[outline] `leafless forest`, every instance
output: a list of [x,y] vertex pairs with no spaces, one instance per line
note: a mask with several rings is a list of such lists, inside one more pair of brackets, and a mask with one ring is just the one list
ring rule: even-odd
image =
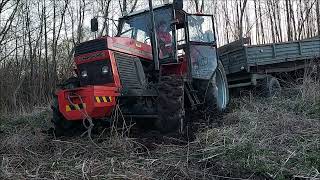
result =
[[[141,0],[39,0],[32,1],[19,0],[1,0],[0,5],[0,90],[0,111],[25,110],[34,106],[46,104],[50,98],[56,84],[71,75],[73,67],[72,61],[73,53],[73,47],[77,44],[97,36],[115,35],[118,17],[136,10],[143,9],[146,3]],[[201,12],[213,14],[215,18],[215,28],[220,46],[242,37],[251,37],[253,43],[257,44],[301,39],[320,35],[320,0],[273,0],[269,1],[263,0],[190,0],[185,4],[185,8],[194,13]],[[99,32],[95,34],[90,32],[89,22],[92,17],[99,17],[100,25]],[[159,1],[155,4],[165,3],[166,0]]]

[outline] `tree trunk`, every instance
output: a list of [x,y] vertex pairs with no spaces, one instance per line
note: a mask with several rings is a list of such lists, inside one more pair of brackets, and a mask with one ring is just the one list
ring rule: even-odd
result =
[[276,0],[276,4],[277,14],[276,12],[277,16],[278,23],[279,37],[279,41],[281,42],[283,41],[282,28],[281,22],[282,22],[280,7],[279,3],[281,2],[277,1]]
[[293,40],[297,40],[297,32],[296,21],[293,9],[293,6],[291,0],[287,1],[289,2],[290,14],[291,20],[292,18],[293,32],[295,32],[291,34],[293,35],[294,33],[294,35],[293,38],[294,36]]
[[316,9],[317,22],[318,32],[318,36],[320,36],[320,0],[317,0]]
[[274,22],[272,17],[271,6],[270,1],[267,1],[267,6],[268,14],[270,22],[271,34],[272,42],[274,43],[276,42],[275,33],[274,26]]
[[289,1],[291,0],[286,0],[285,2],[286,8],[286,12],[287,28],[287,35],[288,41],[292,41],[293,40],[292,35],[291,22],[290,11],[289,4],[291,4]]
[[260,21],[261,33],[262,37],[262,41],[261,41],[264,45],[266,41],[264,31],[263,18],[262,20],[263,17],[262,16],[261,1],[262,0],[259,0],[259,9]]
[[49,70],[48,53],[48,38],[47,25],[46,8],[46,2],[47,1],[43,0],[43,5],[44,21],[44,37],[45,35],[44,39],[45,43],[44,41],[45,58],[45,81],[48,82],[49,78]]
[[51,46],[52,52],[53,71],[53,84],[56,84],[58,79],[57,78],[57,69],[56,52],[55,46],[56,34],[56,0],[53,0],[53,25],[52,38],[53,38]]
[[241,8],[241,3],[240,5],[241,9],[240,14],[240,31],[239,38],[242,38],[243,34],[243,20],[244,12],[246,9],[248,0],[244,0]]
[[259,22],[258,13],[257,0],[254,0],[255,17],[256,32],[256,38],[257,44],[260,44],[261,43],[260,39],[260,35]]

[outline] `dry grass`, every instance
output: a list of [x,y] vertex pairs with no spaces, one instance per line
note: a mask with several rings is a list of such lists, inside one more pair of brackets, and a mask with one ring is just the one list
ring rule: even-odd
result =
[[[179,143],[174,144],[170,143],[163,143],[167,141],[173,142],[174,140],[156,135],[154,136],[150,135],[146,137],[130,138],[122,135],[122,131],[109,133],[104,133],[94,136],[94,145],[89,139],[80,137],[56,139],[46,134],[41,131],[42,121],[48,121],[49,115],[48,111],[43,111],[30,115],[24,115],[17,118],[12,118],[13,121],[5,124],[4,132],[1,137],[0,150],[1,163],[0,170],[1,170],[0,177],[7,179],[39,179],[43,178],[54,179],[155,179],[170,179],[174,177],[178,179],[183,179],[187,177],[194,179],[202,173],[194,166],[195,171],[191,173],[187,169],[192,166],[188,161],[188,145]],[[29,121],[31,116],[35,117],[33,122]]]
[[[319,177],[320,163],[320,110],[319,112],[320,85],[319,81],[315,81],[310,78],[305,78],[303,84],[287,90],[280,96],[267,99],[248,97],[234,100],[233,104],[237,107],[233,109],[231,113],[227,114],[224,118],[225,125],[220,127],[205,129],[199,136],[200,140],[205,144],[204,154],[208,157],[215,157],[211,160],[212,168],[220,170],[222,174],[228,174],[238,176],[247,170],[253,172],[265,174],[276,179],[285,179],[294,176]],[[240,172],[234,171],[234,169],[240,169]],[[295,91],[299,93],[291,93]]]
[[175,139],[154,134],[140,135],[124,135],[123,131],[113,131],[111,136],[108,129],[93,137],[95,145],[86,137],[63,138],[57,139],[41,131],[49,127],[50,112],[46,109],[39,110],[31,114],[26,114],[16,117],[12,115],[0,117],[1,128],[0,141],[0,156],[1,160],[0,169],[0,176],[4,179],[218,179],[222,177],[231,177],[255,179],[259,177],[267,176],[277,179],[284,179],[294,176],[319,177],[320,163],[320,108],[319,103],[320,91],[320,83],[306,78],[303,85],[294,87],[296,93],[285,93],[281,96],[267,99],[248,97],[233,100],[230,112],[224,116],[222,125],[202,125],[195,140],[191,142],[180,142]]

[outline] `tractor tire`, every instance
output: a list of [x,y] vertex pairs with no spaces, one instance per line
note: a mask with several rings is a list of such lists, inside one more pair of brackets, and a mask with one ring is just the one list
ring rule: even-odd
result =
[[217,69],[214,76],[209,84],[206,83],[206,86],[202,86],[201,90],[202,89],[205,88],[207,89],[200,91],[205,93],[205,104],[204,104],[207,109],[212,112],[222,112],[226,110],[229,102],[229,92],[227,79],[225,71],[223,65],[219,60],[218,63]]
[[[52,117],[51,122],[52,122],[54,126],[54,130],[55,136],[59,137],[62,136],[70,136],[74,135],[79,127],[80,127],[81,123],[77,122],[70,121],[66,120],[62,114],[59,109],[59,104],[57,95],[54,95],[53,97],[53,101],[51,106],[52,112]],[[68,78],[65,82],[60,85],[61,89],[73,89],[79,87],[80,85],[78,78],[74,77]]]
[[54,129],[54,133],[56,137],[65,136],[71,136],[74,134],[78,123],[66,120],[63,116],[61,112],[59,111],[59,107],[58,100],[57,96],[54,96],[52,106],[51,105],[52,113],[52,117],[51,122],[53,123]]
[[158,118],[155,123],[156,128],[162,133],[176,133],[174,132],[183,133],[185,124],[184,123],[185,114],[184,103],[184,82],[182,77],[175,75],[170,75],[168,76],[162,76],[158,85],[158,91],[159,95],[157,101]]
[[267,97],[272,97],[280,94],[282,89],[280,84],[277,78],[276,78],[272,76],[268,76],[263,79],[262,80],[260,85],[262,93],[261,92],[262,96]]
[[218,61],[218,65],[215,76],[214,76],[215,78],[216,88],[218,92],[216,92],[216,104],[219,111],[223,111],[227,109],[227,106],[229,102],[229,92],[228,83],[224,67],[221,61]]

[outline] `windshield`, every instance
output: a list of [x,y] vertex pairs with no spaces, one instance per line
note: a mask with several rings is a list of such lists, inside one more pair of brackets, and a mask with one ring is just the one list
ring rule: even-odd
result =
[[213,25],[212,16],[211,16],[192,15],[188,16],[189,34],[190,41],[197,42],[211,43],[215,41],[215,38],[213,32]]
[[148,11],[135,15],[134,15],[121,19],[121,27],[119,35],[121,37],[126,37],[137,40],[137,41],[151,45],[151,38],[152,33],[156,33],[157,37],[159,53],[159,59],[165,59],[174,56],[175,43],[173,35],[174,28],[173,30],[171,24],[173,18],[172,9],[170,8],[160,8],[154,10],[155,24],[155,32],[152,32],[151,20],[150,15]]
[[146,17],[141,15],[142,16],[137,16],[127,19],[123,20],[122,28],[121,30],[120,37],[126,37],[137,40],[138,41],[144,43],[151,44],[150,41],[150,33],[149,28]]

